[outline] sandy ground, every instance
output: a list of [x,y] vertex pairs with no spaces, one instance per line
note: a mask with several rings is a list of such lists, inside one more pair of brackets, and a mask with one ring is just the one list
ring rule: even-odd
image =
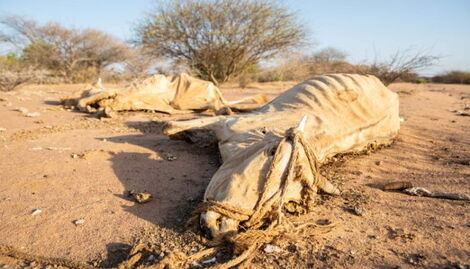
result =
[[[131,245],[138,239],[152,243],[156,253],[162,256],[165,251],[180,250],[190,253],[202,249],[191,232],[184,232],[184,223],[200,200],[210,178],[220,164],[217,151],[209,148],[200,148],[182,141],[171,140],[160,134],[160,125],[154,121],[169,119],[166,115],[151,113],[124,113],[120,119],[101,120],[82,113],[64,110],[58,103],[60,98],[80,90],[82,85],[38,85],[7,93],[0,92],[0,245],[10,245],[26,253],[67,259],[107,267],[115,266],[126,257]],[[370,154],[344,158],[323,167],[323,171],[342,191],[341,197],[319,196],[315,212],[303,217],[334,224],[331,232],[298,240],[283,238],[273,243],[280,249],[270,253],[260,250],[253,262],[255,268],[470,268],[470,202],[408,196],[397,192],[385,192],[380,189],[382,184],[393,181],[406,180],[431,190],[459,192],[470,194],[470,117],[456,115],[455,110],[462,110],[470,104],[470,86],[430,84],[392,84],[390,88],[400,93],[403,122],[399,137],[393,145]],[[247,89],[240,89],[233,85],[223,86],[223,92],[229,100],[259,92],[274,97],[295,83],[255,84]],[[42,268],[46,265],[0,255],[0,266],[11,268]],[[147,204],[137,204],[126,194],[131,190],[150,192],[155,198]],[[25,108],[30,112],[39,112],[39,116],[27,117],[16,108]]]

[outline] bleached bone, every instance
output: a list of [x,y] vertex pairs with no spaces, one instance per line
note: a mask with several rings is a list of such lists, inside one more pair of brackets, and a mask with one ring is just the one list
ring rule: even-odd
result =
[[304,116],[303,116],[297,127],[297,128],[299,131],[304,132],[305,130],[305,126],[308,119],[308,116],[306,115]]
[[[272,159],[281,139],[286,136],[286,131],[295,126],[303,130],[303,134],[320,164],[337,154],[362,151],[371,145],[389,144],[397,134],[400,126],[398,95],[388,89],[376,77],[351,74],[332,74],[312,78],[291,88],[269,103],[249,114],[208,118],[185,121],[169,121],[164,129],[164,133],[174,137],[183,137],[200,136],[200,132],[212,133],[217,140],[223,163],[211,180],[204,195],[204,200],[214,200],[245,210],[253,210],[260,197]],[[201,220],[214,237],[229,232],[237,231],[239,222],[210,210],[201,215]],[[321,176],[315,174],[308,167],[305,152],[301,150],[297,159],[298,177],[316,182],[316,188],[321,189],[328,193],[339,194],[339,190]],[[293,148],[292,143],[283,143],[278,150],[282,157],[272,172],[273,184],[267,190],[267,198],[272,197],[281,186],[281,179],[286,172]],[[287,201],[301,202],[302,185],[300,180],[296,180],[287,191]],[[207,139],[215,139],[208,134]]]

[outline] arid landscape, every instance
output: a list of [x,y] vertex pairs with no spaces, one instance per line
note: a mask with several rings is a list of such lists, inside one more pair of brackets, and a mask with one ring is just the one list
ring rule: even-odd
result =
[[[184,225],[199,202],[210,179],[220,164],[217,148],[201,148],[183,141],[172,140],[161,134],[162,121],[208,115],[171,116],[159,113],[131,112],[120,113],[118,118],[104,118],[65,109],[60,104],[61,98],[84,90],[84,84],[28,85],[15,91],[0,93],[0,246],[3,254],[0,258],[0,268],[51,268],[47,262],[29,260],[25,255],[8,255],[7,245],[24,254],[47,257],[54,265],[53,258],[65,259],[82,264],[112,268],[125,260],[132,246],[137,242],[149,243],[153,252],[147,257],[148,264],[152,264],[176,249],[190,254],[203,248],[199,236],[185,229]],[[398,192],[386,192],[381,189],[384,184],[396,181],[406,181],[429,190],[470,194],[470,110],[470,85],[393,83],[388,87],[400,95],[400,115],[403,119],[399,135],[392,146],[357,156],[343,156],[321,168],[323,174],[342,190],[340,196],[319,195],[314,212],[296,218],[315,220],[321,232],[326,223],[330,230],[297,240],[282,237],[256,253],[253,266],[264,268],[470,268],[470,202],[411,196]],[[222,84],[222,92],[229,101],[261,92],[271,99],[297,83],[293,82],[272,82],[268,83],[253,83],[245,90],[234,84]],[[144,204],[136,203],[128,194],[131,190],[153,194],[153,200]],[[208,266],[226,258],[222,255],[207,263],[193,264],[195,268]]]

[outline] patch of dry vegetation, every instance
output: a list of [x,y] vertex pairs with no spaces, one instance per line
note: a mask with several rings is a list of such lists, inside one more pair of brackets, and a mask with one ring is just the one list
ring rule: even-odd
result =
[[432,78],[432,82],[439,83],[461,84],[470,84],[470,72],[466,71],[461,71],[455,70],[439,75],[435,76]]

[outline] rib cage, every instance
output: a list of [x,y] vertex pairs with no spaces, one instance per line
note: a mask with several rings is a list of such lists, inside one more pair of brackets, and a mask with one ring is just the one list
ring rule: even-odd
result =
[[360,150],[369,144],[389,139],[397,134],[399,127],[398,108],[399,110],[398,96],[383,85],[376,77],[351,74],[333,74],[315,77],[299,84],[287,91],[253,113],[230,118],[223,121],[223,126],[214,127],[218,132],[219,147],[222,153],[223,159],[228,154],[232,155],[246,146],[247,141],[255,142],[264,139],[264,133],[271,131],[282,136],[287,129],[296,125],[303,115],[308,115],[309,119],[307,123],[306,134],[321,161],[334,154]]

